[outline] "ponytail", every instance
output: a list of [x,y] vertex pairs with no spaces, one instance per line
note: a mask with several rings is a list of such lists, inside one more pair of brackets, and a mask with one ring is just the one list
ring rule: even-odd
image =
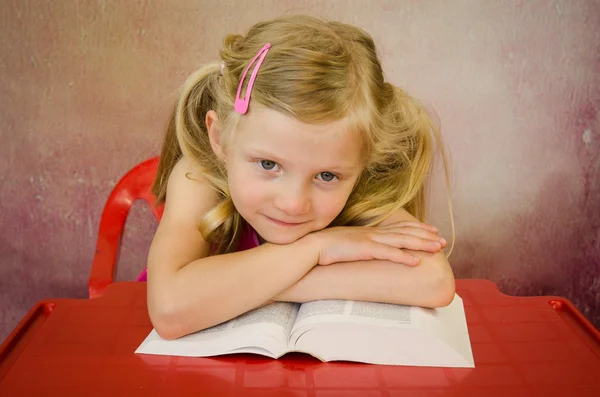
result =
[[156,198],[156,205],[161,205],[165,202],[167,187],[167,182],[171,172],[177,162],[182,157],[182,152],[177,140],[175,129],[175,121],[176,107],[174,107],[168,121],[164,140],[160,155],[160,159],[156,176],[152,186],[152,192]]
[[206,115],[209,110],[219,109],[225,101],[226,96],[220,82],[221,72],[219,64],[208,64],[192,74],[184,84],[180,97],[172,112],[168,122],[157,173],[152,190],[157,199],[157,205],[163,204],[166,199],[167,183],[170,175],[177,162],[184,156],[197,164],[203,172],[203,177],[207,179],[220,197],[219,203],[205,214],[198,227],[204,238],[213,244],[214,254],[234,251],[237,246],[241,233],[242,218],[237,212],[230,197],[226,170],[223,163],[218,160],[211,147],[205,120]]
[[204,118],[207,112],[213,107],[213,94],[210,86],[218,67],[212,63],[198,70],[188,78],[184,85],[179,99],[172,111],[167,124],[165,138],[161,152],[160,160],[157,175],[152,188],[153,193],[157,199],[157,204],[163,204],[166,198],[167,184],[171,171],[183,155],[203,166],[211,160],[207,158],[206,148],[210,146]]
[[429,183],[435,148],[439,151],[444,168],[452,228],[453,243],[448,255],[451,253],[454,242],[454,229],[447,158],[439,130],[433,121],[431,114],[416,100],[397,87],[385,83],[382,96],[386,105],[379,114],[374,117],[377,121],[371,128],[371,140],[369,144],[372,154],[345,207],[333,224],[338,225],[352,225],[375,226],[403,208],[416,218],[423,222],[426,218],[426,199],[429,195]]

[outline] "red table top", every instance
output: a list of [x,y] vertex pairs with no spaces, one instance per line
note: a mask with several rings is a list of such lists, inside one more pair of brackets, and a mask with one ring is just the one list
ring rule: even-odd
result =
[[146,306],[146,283],[129,282],[112,284],[101,298],[90,300],[55,299],[37,303],[0,347],[0,396],[214,396],[293,396],[320,397],[343,396],[378,397],[411,396],[495,397],[600,396],[600,333],[565,299],[554,297],[512,297],[501,294],[492,282],[481,280],[457,280],[457,292],[463,298],[476,368],[434,368],[372,365],[356,363],[323,363],[307,355],[289,354],[278,360],[247,354],[232,355],[215,358],[195,358],[137,355],[133,352],[152,329]]

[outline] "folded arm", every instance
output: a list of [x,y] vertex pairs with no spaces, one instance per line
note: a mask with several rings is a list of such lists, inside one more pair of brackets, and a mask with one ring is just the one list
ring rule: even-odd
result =
[[[404,249],[404,251],[419,258],[421,263],[414,267],[383,260],[373,260],[337,263],[326,266],[316,266],[301,279],[272,300],[300,302],[323,299],[345,299],[402,304],[426,307],[443,307],[452,302],[455,290],[455,279],[450,265],[443,251],[434,253],[422,251],[415,251]],[[380,225],[384,226],[402,221],[418,221],[403,208]]]
[[420,257],[421,261],[420,265],[412,267],[386,261],[377,260],[350,262],[315,267],[296,283],[277,296],[272,300],[281,301],[303,302],[324,299],[345,299],[411,305],[425,307],[442,307],[448,305],[454,297],[455,286],[452,271],[443,253],[432,254],[421,252],[412,252],[412,254]]

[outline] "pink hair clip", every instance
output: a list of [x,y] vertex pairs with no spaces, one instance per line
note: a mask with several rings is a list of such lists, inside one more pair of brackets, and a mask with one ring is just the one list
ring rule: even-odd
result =
[[[250,95],[256,78],[260,67],[266,55],[270,48],[271,44],[267,43],[256,55],[251,61],[244,71],[240,80],[234,104],[235,111],[241,114],[245,114],[248,110]],[[247,87],[245,96],[243,99],[240,97],[243,84],[248,71],[252,65],[256,62],[257,58],[259,58],[254,69],[252,73]]]

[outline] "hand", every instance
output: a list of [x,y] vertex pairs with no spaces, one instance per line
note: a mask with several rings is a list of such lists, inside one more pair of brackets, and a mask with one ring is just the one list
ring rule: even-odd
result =
[[318,265],[328,265],[333,263],[366,260],[386,260],[410,266],[415,266],[419,264],[419,259],[402,250],[404,249],[415,251],[438,252],[446,245],[446,241],[437,234],[437,229],[429,225],[417,222],[407,221],[402,221],[384,226],[372,227],[353,226],[328,228],[310,234],[318,241],[319,253]]

